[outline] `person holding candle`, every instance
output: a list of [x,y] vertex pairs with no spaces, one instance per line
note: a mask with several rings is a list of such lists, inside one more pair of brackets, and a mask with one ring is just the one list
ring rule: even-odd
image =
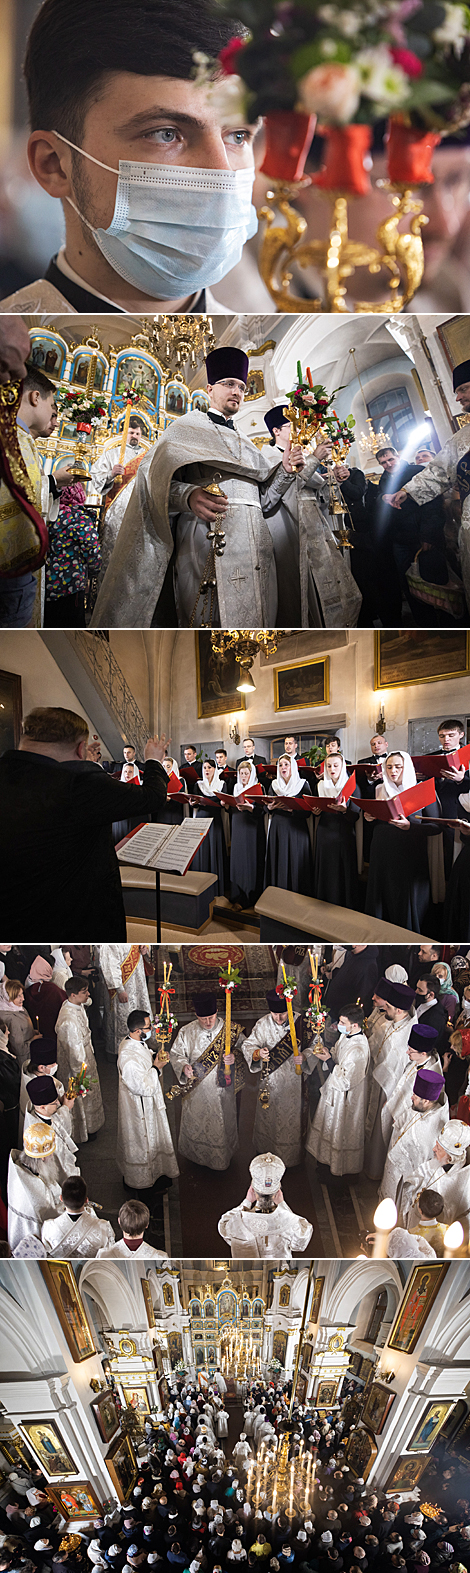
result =
[[117,1143],[116,1148],[116,1163],[123,1176],[125,1185],[134,1194],[154,1187],[160,1191],[169,1190],[173,1178],[179,1174],[159,1076],[168,1059],[164,1050],[148,1042],[151,1035],[150,1016],[141,1010],[132,1010],[127,1019],[127,1036],[120,1042],[117,1062],[119,1077]]
[[[243,1053],[251,1072],[262,1076],[269,1103],[265,1106],[258,1095],[252,1138],[255,1153],[273,1151],[281,1158],[286,1168],[299,1165],[302,1152],[301,1127],[302,1095],[302,1076],[297,1076],[288,1022],[287,1000],[275,989],[270,989],[266,995],[269,1011],[259,1019],[243,1043]],[[294,1021],[300,1032],[301,1016],[295,1011]],[[302,1054],[298,1053],[298,1061],[302,1062]]]
[[[304,627],[353,627],[357,625],[362,598],[347,562],[338,548],[328,514],[329,492],[328,480],[322,467],[331,459],[332,445],[329,439],[320,438],[313,453],[309,453],[294,485],[281,500],[275,513],[269,520],[269,528],[273,539],[278,583],[278,626]],[[274,455],[282,456],[292,440],[292,427],[286,413],[286,405],[282,403],[273,407],[264,417]],[[334,476],[342,488],[347,485],[360,495],[366,486],[362,471],[350,471],[345,464],[334,464]]]
[[307,1134],[306,1149],[319,1163],[327,1164],[332,1175],[352,1174],[362,1172],[364,1159],[364,1133],[368,1086],[369,1048],[364,1031],[364,1014],[361,1006],[350,1004],[339,1016],[337,1041],[332,1048],[316,1052],[325,1063],[331,1057],[335,1065],[321,1089],[320,1100]]
[[[225,1022],[217,1007],[217,995],[211,991],[203,991],[192,996],[196,1019],[181,1028],[169,1049],[170,1060],[180,1085],[184,1088],[178,1148],[179,1153],[194,1163],[219,1171],[227,1169],[238,1145],[235,1092],[233,1075],[227,1087],[224,1071]],[[234,1024],[232,1031],[232,1050],[241,1046],[241,1032]],[[229,1055],[230,1065],[234,1062]]]

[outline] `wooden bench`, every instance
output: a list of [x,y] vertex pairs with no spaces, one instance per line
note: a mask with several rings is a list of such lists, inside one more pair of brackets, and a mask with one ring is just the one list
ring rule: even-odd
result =
[[370,943],[380,944],[424,941],[428,943],[432,942],[429,936],[423,936],[359,912],[276,887],[267,887],[255,905],[255,910],[260,919],[260,942],[321,940],[353,944]]
[[[170,927],[194,934],[199,934],[210,924],[217,882],[217,875],[189,870],[185,875],[161,873],[161,904],[162,922]],[[122,865],[120,867],[126,916],[133,919],[140,918],[155,921],[155,874],[153,870]]]

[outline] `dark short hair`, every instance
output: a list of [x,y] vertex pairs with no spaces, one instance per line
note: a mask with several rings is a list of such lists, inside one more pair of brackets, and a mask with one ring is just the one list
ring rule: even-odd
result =
[[65,992],[68,998],[79,993],[84,989],[88,989],[89,985],[88,979],[84,976],[80,974],[75,974],[66,980],[64,986]]
[[217,754],[223,753],[227,758],[227,749],[226,751],[224,747],[215,750],[216,755]]
[[108,78],[115,73],[130,73],[147,77],[157,76],[191,80],[194,69],[194,51],[201,51],[211,58],[215,58],[237,29],[231,21],[215,15],[209,0],[174,0],[170,7],[159,0],[96,0],[44,0],[29,34],[24,67],[32,129],[56,130],[77,143],[81,140],[86,114]]
[[22,387],[22,393],[28,393],[34,391],[39,392],[42,398],[47,398],[52,393],[56,392],[55,384],[39,369],[32,364],[28,363],[26,374]]
[[428,989],[433,993],[436,998],[439,998],[441,990],[440,980],[435,976],[429,973],[421,972],[418,977],[417,982],[424,981]]
[[446,718],[438,725],[438,734],[444,729],[458,729],[463,736],[465,735],[465,729],[462,723],[459,719],[454,717],[455,718]]
[[325,745],[333,743],[331,742],[336,742],[341,749],[341,739],[336,735],[327,735],[325,739]]
[[138,428],[142,430],[146,430],[145,424],[142,418],[137,415],[130,416],[129,424],[130,428],[136,429]]
[[197,749],[195,744],[193,743],[186,743],[183,747],[183,753],[186,749],[190,749],[194,752],[197,753]]
[[398,451],[394,445],[390,442],[383,445],[380,449],[376,450],[376,457],[379,458],[387,452],[391,452],[398,456],[399,456]]
[[73,745],[82,739],[88,737],[88,725],[84,718],[76,713],[61,707],[37,707],[25,717],[23,724],[23,735],[31,740],[36,742],[61,743]]
[[149,1225],[150,1215],[149,1209],[146,1204],[137,1199],[130,1199],[122,1205],[118,1215],[118,1221],[124,1233],[132,1237],[139,1237]]
[[364,1019],[364,1011],[362,1006],[355,1003],[350,1003],[342,1008],[340,1012],[341,1015],[346,1017],[349,1021],[358,1025],[362,1030]]
[[204,764],[208,764],[214,768],[214,771],[216,768],[215,761],[216,760],[206,756],[204,760]]
[[66,1206],[73,1210],[83,1207],[87,1199],[87,1186],[85,1181],[82,1176],[77,1174],[69,1176],[64,1182],[62,1186],[62,1198]]
[[428,1218],[438,1217],[442,1213],[444,1205],[443,1197],[436,1190],[424,1188],[421,1192],[418,1199],[420,1209],[424,1216]]
[[148,1019],[150,1012],[144,1012],[143,1010],[135,1009],[130,1012],[127,1018],[127,1026],[130,1031],[133,1031],[138,1028],[144,1026],[146,1019]]

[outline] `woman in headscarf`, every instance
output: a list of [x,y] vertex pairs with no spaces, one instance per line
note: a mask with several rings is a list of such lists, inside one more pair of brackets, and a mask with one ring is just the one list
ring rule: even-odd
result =
[[159,812],[157,821],[171,825],[181,824],[184,813],[184,803],[178,802],[178,794],[184,791],[185,785],[181,778],[178,765],[176,760],[168,756],[163,759],[162,764],[168,776],[167,797],[166,805]]
[[431,967],[431,975],[437,977],[440,982],[441,990],[439,1002],[443,1005],[447,1012],[448,1017],[452,1023],[460,1008],[460,1001],[458,993],[453,987],[450,966],[444,961],[439,961]]
[[101,560],[101,549],[95,521],[85,510],[86,493],[81,482],[75,482],[62,490],[58,518],[49,524],[49,551],[46,563],[45,627],[85,627],[85,598],[91,574],[97,574]]
[[[348,908],[358,908],[359,894],[355,829],[359,811],[353,801],[354,793],[346,804],[342,795],[348,781],[348,773],[344,758],[340,753],[331,754],[325,759],[323,775],[318,785],[318,795],[326,800],[338,800],[333,812],[314,811],[317,817],[315,852],[314,891],[317,899]],[[357,785],[353,791],[359,796]]]
[[243,793],[257,787],[257,801],[241,800],[231,814],[230,889],[230,901],[245,908],[252,908],[262,891],[266,842],[264,829],[263,790],[258,780],[256,768],[252,760],[242,760],[238,766],[233,796],[237,799],[241,799]]
[[59,988],[63,989],[68,978],[72,976],[72,969],[70,965],[71,957],[70,951],[67,948],[57,947],[51,950],[54,966],[52,976],[52,981]]
[[[423,814],[436,818],[437,810],[435,804],[408,817],[402,815],[388,823],[377,821],[374,826],[370,857],[365,912],[418,934],[429,932],[429,911],[431,892],[427,838],[418,825]],[[375,795],[378,800],[391,800],[400,793],[416,785],[416,773],[408,751],[392,751],[386,759],[383,771],[383,780],[376,788]]]
[[271,817],[268,829],[264,882],[264,888],[273,886],[311,896],[313,892],[313,859],[308,824],[308,815],[300,809],[288,810],[283,806],[288,799],[310,795],[308,781],[300,776],[296,760],[287,754],[282,754],[278,760],[276,777],[272,784],[272,790],[279,802],[270,811]]
[[52,982],[53,968],[50,963],[41,956],[37,956],[31,965],[28,982],[25,992],[25,1002],[30,1015],[36,1029],[43,1036],[49,1038],[55,1037],[55,1027],[58,1015],[62,1004],[66,998],[65,991]]
[[222,806],[219,795],[224,792],[224,784],[213,759],[206,759],[203,764],[203,774],[195,790],[198,795],[191,798],[194,809],[194,818],[211,818],[212,823],[208,834],[202,842],[192,862],[192,870],[203,872],[211,872],[217,875],[217,884],[214,894],[224,896],[228,876],[228,860],[222,820]]

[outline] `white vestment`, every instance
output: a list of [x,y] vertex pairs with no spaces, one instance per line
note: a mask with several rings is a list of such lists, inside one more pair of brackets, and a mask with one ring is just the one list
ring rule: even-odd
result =
[[[252,1137],[255,1154],[271,1152],[277,1155],[287,1167],[297,1166],[301,1160],[301,1123],[302,1075],[296,1075],[293,1052],[290,1057],[270,1075],[267,1084],[269,1091],[269,1109],[263,1109],[258,1098]],[[289,1031],[287,1017],[282,1025],[276,1024],[270,1012],[257,1021],[252,1031],[242,1044],[243,1055],[252,1071],[260,1073],[267,1063],[261,1059],[253,1060],[254,1053],[262,1047],[274,1048]]]
[[54,1167],[57,1180],[62,1186],[65,1179],[78,1173],[76,1161],[77,1146],[72,1137],[72,1111],[63,1107],[58,1110],[49,1118],[44,1118],[36,1112],[31,1103],[28,1102],[24,1119],[24,1132],[32,1124],[42,1124],[46,1129],[49,1125],[54,1131],[56,1143],[55,1151],[51,1158],[51,1163]]
[[239,1440],[235,1445],[233,1449],[233,1458],[237,1467],[241,1472],[245,1471],[248,1463],[253,1457],[253,1451],[248,1440],[243,1441]]
[[437,1102],[427,1112],[421,1112],[410,1104],[407,1116],[399,1126],[394,1126],[379,1192],[380,1199],[387,1198],[395,1200],[400,1182],[412,1179],[423,1162],[432,1158],[433,1146],[449,1116],[447,1095],[443,1092]]
[[[130,948],[129,941],[112,944],[100,944],[100,967],[102,975],[109,991],[116,991],[110,1003],[112,1042],[107,1045],[117,1056],[120,1042],[127,1034],[127,1018],[132,1010],[139,1009],[152,1016],[144,963],[142,956],[127,982],[123,985],[121,967],[129,954]],[[127,1002],[118,1001],[117,992],[124,989],[127,995]]]
[[56,1023],[58,1074],[67,1091],[69,1076],[79,1075],[84,1062],[87,1067],[87,1079],[92,1083],[84,1098],[80,1096],[75,1099],[72,1115],[72,1135],[79,1144],[88,1140],[88,1133],[92,1134],[104,1124],[104,1113],[97,1067],[94,1054],[88,1018],[84,1004],[73,1004],[68,998],[62,1005]]
[[[182,1099],[181,1120],[178,1148],[182,1155],[194,1162],[215,1170],[226,1170],[238,1145],[235,1092],[233,1084],[229,1088],[217,1086],[217,1065],[206,1074],[199,1085],[192,1088],[191,1093]],[[213,1029],[203,1029],[197,1019],[181,1028],[169,1051],[171,1062],[180,1083],[186,1086],[185,1065],[197,1066],[198,1059],[224,1026],[223,1018],[218,1015]]]
[[[470,450],[470,427],[465,425],[451,436],[434,459],[406,484],[405,491],[421,506],[436,496],[441,494],[449,487],[458,484],[458,463]],[[463,499],[459,540],[460,564],[468,610],[470,613],[470,494],[467,489]]]
[[265,515],[275,511],[283,494],[293,485],[293,474],[287,474],[279,460],[273,464],[235,428],[213,423],[205,413],[195,410],[175,421],[141,463],[108,571],[98,596],[92,620],[93,626],[150,626],[171,559],[173,566],[178,626],[202,626],[206,621],[198,588],[206,575],[211,542],[207,539],[209,527],[187,507],[193,489],[212,483],[215,475],[230,504],[222,524],[227,538],[223,555],[215,557],[216,604],[211,624],[224,627],[276,626],[277,592],[273,545]]
[[284,1258],[295,1250],[304,1251],[308,1245],[314,1228],[306,1219],[292,1212],[283,1199],[270,1214],[252,1211],[246,1201],[222,1215],[218,1224],[219,1233],[230,1246],[232,1258]]
[[130,1261],[133,1259],[152,1259],[157,1258],[161,1260],[168,1261],[168,1257],[166,1252],[150,1246],[144,1239],[142,1243],[136,1251],[130,1250],[124,1239],[120,1239],[113,1245],[109,1247],[105,1247],[97,1251],[97,1257],[123,1257]]
[[219,1438],[228,1436],[228,1422],[229,1416],[228,1412],[223,1409],[218,1411],[217,1422],[217,1434]]
[[407,1046],[415,1015],[408,1015],[395,1023],[380,1012],[380,1018],[374,1026],[369,1043],[373,1065],[371,1077],[365,1129],[366,1144],[365,1149],[365,1169],[370,1178],[378,1178],[383,1171],[387,1149],[382,1130],[382,1113],[388,1098],[393,1092],[408,1063]]
[[[108,567],[135,481],[135,475],[132,475],[109,506],[106,512],[103,531],[100,539],[101,551],[101,562],[99,580],[100,585]],[[122,461],[120,445],[104,450],[91,469],[90,474],[94,489],[105,497],[112,488],[115,479],[111,473],[115,465],[122,463],[125,468],[136,459],[144,456],[148,449],[148,444],[134,446],[128,440]]]
[[179,1173],[174,1151],[158,1070],[154,1067],[152,1053],[146,1044],[129,1037],[123,1039],[119,1047],[118,1060],[119,1083],[116,1161],[126,1182],[133,1190],[150,1189],[162,1173],[172,1178]]
[[8,1173],[8,1242],[12,1252],[24,1237],[31,1236],[41,1239],[42,1226],[46,1219],[56,1217],[63,1209],[61,1198],[61,1188],[51,1167],[49,1159],[39,1159],[39,1174],[34,1173],[25,1162],[25,1153],[13,1149],[10,1154]]
[[349,1036],[342,1034],[330,1051],[335,1061],[334,1068],[321,1088],[320,1099],[307,1135],[306,1148],[318,1161],[329,1166],[332,1174],[358,1173],[362,1170],[364,1157],[364,1133],[368,1083],[369,1047],[365,1034],[356,1033]]
[[74,1220],[68,1210],[56,1217],[45,1222],[42,1229],[42,1240],[50,1256],[56,1256],[66,1259],[77,1257],[94,1258],[100,1249],[106,1254],[107,1249],[114,1245],[115,1237],[110,1223],[105,1219],[99,1219],[92,1206],[87,1205],[82,1213]]
[[217,1370],[214,1376],[214,1381],[218,1389],[219,1394],[224,1394],[227,1390],[227,1385],[224,1377],[221,1371]]
[[[280,597],[279,623],[297,627],[356,627],[363,598],[347,563],[338,547],[327,512],[319,505],[325,496],[325,478],[319,474],[318,461],[314,454],[306,458],[303,471],[268,522],[274,545]],[[282,458],[282,449],[265,449],[265,455]],[[326,500],[329,487],[326,482]]]

